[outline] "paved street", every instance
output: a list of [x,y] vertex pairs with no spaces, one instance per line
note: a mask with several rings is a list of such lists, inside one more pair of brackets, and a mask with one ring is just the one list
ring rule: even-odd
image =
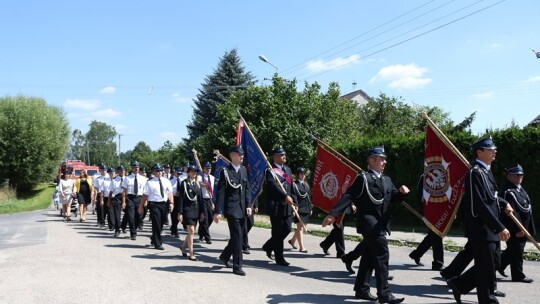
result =
[[[0,303],[322,303],[363,302],[354,300],[352,288],[355,276],[347,274],[341,261],[333,256],[324,257],[318,245],[322,238],[307,235],[306,240],[309,253],[303,254],[291,250],[287,243],[286,259],[292,264],[288,267],[277,266],[259,249],[269,236],[270,230],[255,228],[250,233],[252,253],[244,256],[246,277],[234,276],[229,269],[224,268],[217,258],[228,238],[227,224],[223,223],[211,227],[214,243],[210,245],[197,243],[195,251],[200,261],[193,262],[180,256],[180,240],[165,235],[165,251],[157,251],[149,246],[148,230],[142,231],[136,241],[131,241],[126,233],[114,239],[110,231],[96,228],[94,216],[89,215],[86,223],[73,222],[63,223],[57,210],[44,210],[12,215],[0,215]],[[390,272],[395,278],[390,284],[395,296],[405,296],[405,303],[454,303],[453,297],[437,273],[426,267],[415,267],[408,255],[412,248],[391,246]],[[512,283],[506,280],[498,283],[499,289],[507,293],[507,298],[500,298],[500,303],[537,303],[540,296],[540,262],[526,262],[525,272],[536,281],[532,284]],[[465,303],[474,303],[477,297],[474,293],[463,297]],[[447,252],[445,256],[447,264],[455,254]],[[422,261],[430,265],[429,251]],[[355,244],[347,242],[347,248],[352,249]],[[336,254],[333,247],[331,253]]]

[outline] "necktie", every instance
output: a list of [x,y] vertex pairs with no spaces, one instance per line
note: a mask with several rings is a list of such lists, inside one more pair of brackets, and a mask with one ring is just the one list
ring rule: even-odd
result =
[[177,196],[179,192],[181,187],[180,183],[180,179],[178,177],[177,180]]
[[138,184],[137,175],[135,175],[134,182],[134,194],[137,195],[138,195]]
[[160,192],[162,199],[164,196],[163,185],[161,179],[158,179],[160,188]]

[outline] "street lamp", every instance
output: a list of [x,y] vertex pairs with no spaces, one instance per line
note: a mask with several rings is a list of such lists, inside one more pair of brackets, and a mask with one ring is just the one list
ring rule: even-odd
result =
[[278,67],[273,64],[269,61],[268,60],[264,55],[259,55],[259,59],[264,62],[269,64],[275,68],[276,70],[276,74],[278,74]]

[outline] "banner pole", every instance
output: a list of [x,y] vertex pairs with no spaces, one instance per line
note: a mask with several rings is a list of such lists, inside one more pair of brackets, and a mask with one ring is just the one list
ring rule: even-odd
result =
[[217,150],[214,150],[213,152],[216,156],[216,157],[221,159],[225,161],[228,164],[230,164],[230,160],[228,160],[225,156],[221,154],[219,150],[215,149]]
[[356,170],[358,171],[362,171],[361,167],[357,165],[353,162],[344,156],[327,144],[312,134],[308,132],[308,137],[309,135],[311,139],[316,141],[320,144],[324,146],[325,146],[325,148],[329,150],[335,155],[341,158],[345,161],[352,167]]
[[[263,151],[255,137],[251,131],[248,125],[241,114],[239,110],[237,110],[237,112],[244,125],[251,136],[254,140],[257,147],[259,151],[262,155],[265,155]],[[282,190],[286,193],[284,186],[279,181],[267,158],[265,156],[265,159],[267,167],[276,181],[280,186]],[[294,215],[299,222],[302,226],[303,227],[303,231],[307,233],[307,229],[305,224],[302,220],[297,212],[295,207],[291,206],[292,211]]]

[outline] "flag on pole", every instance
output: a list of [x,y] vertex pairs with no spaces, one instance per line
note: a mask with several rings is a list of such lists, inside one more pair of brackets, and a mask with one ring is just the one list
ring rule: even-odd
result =
[[222,169],[228,166],[228,162],[223,159],[221,155],[217,155],[216,158],[214,174],[215,181],[214,184],[213,195],[214,203],[217,198],[219,190],[219,181],[220,173]]
[[444,237],[450,228],[460,204],[464,191],[465,177],[468,170],[468,165],[460,156],[453,146],[443,134],[434,126],[428,121],[426,130],[425,151],[424,175],[422,191],[422,199],[424,214],[423,220],[428,226],[432,230],[440,236]]
[[265,178],[265,171],[267,167],[267,161],[265,156],[258,148],[255,138],[248,131],[242,119],[240,119],[237,130],[236,143],[237,145],[241,145],[244,152],[244,166],[246,167],[251,190],[250,201],[252,204],[262,191],[262,185]]
[[318,144],[314,174],[312,193],[312,200],[313,204],[326,212],[330,212],[333,207],[337,202],[343,193],[345,193],[352,184],[357,175],[357,171],[348,165],[332,153],[327,150],[320,144]]

